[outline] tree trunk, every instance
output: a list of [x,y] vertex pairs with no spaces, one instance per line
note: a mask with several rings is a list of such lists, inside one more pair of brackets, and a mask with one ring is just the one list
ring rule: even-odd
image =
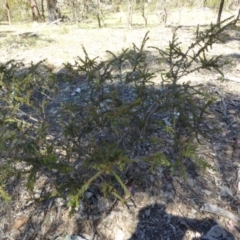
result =
[[86,15],[86,0],[82,0],[81,2],[80,11],[80,19],[81,21],[85,19]]
[[131,28],[132,26],[132,22],[133,12],[135,5],[135,1],[137,0],[128,0],[128,22],[127,20],[128,24],[128,28]]
[[6,0],[5,4],[6,10],[7,8],[7,13],[9,25],[12,25],[11,16],[10,12],[10,8],[8,3]]
[[142,16],[144,19],[145,24],[144,25],[146,29],[147,26],[147,18],[145,14],[145,0],[142,0]]
[[167,26],[168,12],[166,7],[163,8],[164,14],[164,26],[166,27]]
[[77,22],[78,21],[77,17],[77,13],[76,12],[77,6],[74,0],[71,1],[72,13],[72,17],[73,21]]
[[36,0],[30,0],[30,6],[31,8],[33,21],[37,21],[41,19],[40,13],[37,5]]
[[224,4],[224,0],[221,0],[219,8],[218,16],[217,20],[217,24],[220,24],[221,20],[221,17]]
[[201,7],[204,8],[205,8],[206,4],[206,0],[202,0]]
[[45,21],[45,13],[44,4],[44,0],[41,0],[41,10],[42,14],[41,12],[43,20]]
[[60,10],[57,6],[57,0],[47,0],[48,14],[49,22],[52,22],[60,18],[61,18],[61,14]]
[[178,8],[179,14],[178,25],[180,25],[181,20],[181,16],[183,4],[181,0],[178,0]]
[[101,9],[99,8],[101,8],[100,4],[100,0],[97,0],[97,19],[99,28],[101,28],[102,27],[101,22],[101,17],[100,19],[101,13]]

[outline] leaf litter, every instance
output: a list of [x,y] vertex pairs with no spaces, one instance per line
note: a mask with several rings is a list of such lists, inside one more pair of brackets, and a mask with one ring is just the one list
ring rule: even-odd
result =
[[[215,125],[221,128],[220,132],[213,135],[211,141],[207,141],[199,147],[199,155],[206,159],[212,167],[203,172],[196,172],[191,163],[187,163],[189,168],[186,181],[177,175],[172,176],[170,172],[159,167],[157,172],[152,175],[148,166],[140,161],[136,161],[132,177],[133,181],[129,186],[131,198],[127,200],[127,205],[123,205],[119,202],[113,202],[103,199],[101,195],[93,190],[88,192],[89,204],[81,203],[72,218],[68,217],[69,211],[64,200],[58,198],[33,202],[28,192],[21,184],[16,191],[12,202],[8,203],[1,202],[1,216],[0,239],[54,239],[63,240],[74,236],[79,240],[81,235],[87,239],[107,239],[111,240],[140,239],[213,239],[240,239],[239,229],[240,189],[240,150],[239,146],[240,138],[239,122],[240,112],[240,83],[236,81],[216,81],[216,74],[193,75],[190,80],[194,83],[204,83],[208,89],[219,100],[208,109],[208,115]],[[44,176],[39,176],[34,194],[34,199],[41,199],[41,194],[51,188],[51,184],[44,181]],[[232,58],[233,63],[230,68],[224,70],[227,74],[240,79],[240,65],[238,59]],[[60,90],[66,99],[72,94],[81,93],[82,86],[70,86],[64,85]],[[144,34],[145,30],[137,30],[133,34],[129,33],[128,39],[135,43],[136,36]],[[228,51],[237,46],[227,43],[221,46],[222,51]],[[160,29],[150,34],[156,45]],[[191,32],[180,29],[182,38],[187,39]],[[164,29],[160,34],[170,34],[169,29]],[[92,36],[84,35],[90,42]],[[28,64],[27,59],[23,59],[24,65]],[[217,47],[217,55],[222,53]],[[53,67],[55,72],[60,67]],[[166,117],[165,124],[169,124]]]

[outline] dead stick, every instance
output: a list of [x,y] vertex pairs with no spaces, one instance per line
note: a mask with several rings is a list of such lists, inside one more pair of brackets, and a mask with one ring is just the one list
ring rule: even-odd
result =
[[239,225],[240,223],[240,217],[227,210],[221,208],[213,205],[211,204],[205,203],[201,208],[200,210],[202,211],[214,213],[214,214],[225,217],[226,218],[230,219],[238,223]]

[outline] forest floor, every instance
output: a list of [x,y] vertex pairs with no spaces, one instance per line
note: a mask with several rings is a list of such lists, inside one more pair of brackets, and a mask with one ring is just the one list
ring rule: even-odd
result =
[[[199,153],[214,167],[215,171],[208,169],[205,173],[189,171],[186,182],[178,176],[173,176],[160,168],[157,174],[146,174],[141,184],[134,182],[132,186],[132,197],[128,207],[119,203],[113,204],[109,201],[100,197],[92,208],[97,211],[90,216],[82,216],[77,212],[70,220],[68,216],[69,210],[62,199],[49,200],[42,203],[27,204],[28,194],[23,187],[19,186],[12,202],[0,202],[1,221],[0,226],[0,239],[29,239],[70,239],[70,236],[82,234],[85,238],[75,237],[75,239],[107,239],[111,240],[142,239],[146,240],[155,239],[201,239],[205,234],[205,239],[240,239],[240,75],[240,27],[239,22],[236,28],[226,30],[223,42],[215,44],[209,51],[210,56],[222,55],[225,60],[230,60],[231,64],[223,68],[225,77],[223,82],[218,73],[205,71],[193,74],[182,80],[189,80],[193,84],[203,83],[208,89],[210,93],[218,99],[207,114],[216,120],[216,124],[221,127],[222,131],[214,135],[211,141],[205,143]],[[100,61],[108,58],[107,50],[117,53],[126,48],[131,48],[133,42],[139,47],[147,31],[149,31],[149,40],[146,46],[153,46],[165,49],[172,37],[173,29],[178,24],[182,25],[177,32],[178,36],[184,47],[189,46],[193,40],[197,24],[203,29],[209,24],[216,21],[216,14],[209,9],[183,9],[180,21],[177,12],[172,12],[168,26],[158,25],[147,28],[134,27],[130,30],[122,27],[116,28],[88,29],[70,25],[48,25],[44,23],[36,23],[25,25],[16,24],[12,26],[0,25],[0,62],[4,63],[13,59],[25,67],[45,59],[45,63],[55,74],[64,70],[64,63],[74,63],[78,56],[84,57],[82,46],[86,49],[90,57],[99,57]],[[229,17],[231,13],[225,12],[222,18]],[[137,172],[145,171],[139,166]],[[44,188],[39,181],[39,189]],[[218,238],[220,234],[223,238]]]

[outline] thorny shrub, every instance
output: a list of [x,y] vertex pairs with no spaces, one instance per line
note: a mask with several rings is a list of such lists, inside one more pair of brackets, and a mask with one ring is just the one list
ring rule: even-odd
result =
[[[211,46],[219,40],[220,34],[234,22],[225,21],[219,26],[212,25],[209,29],[203,32],[197,31],[196,38],[189,47],[184,49],[178,39],[175,31],[167,49],[163,50],[156,47],[150,48],[158,52],[158,70],[152,70],[149,62],[150,52],[144,48],[149,38],[146,34],[139,49],[135,44],[131,49],[126,49],[117,55],[111,52],[109,60],[99,62],[97,58],[91,59],[85,50],[85,58],[79,57],[74,65],[68,64],[64,67],[68,70],[63,82],[71,86],[73,78],[79,80],[79,90],[70,101],[60,100],[58,90],[62,80],[50,73],[41,61],[29,69],[20,71],[16,63],[12,61],[0,65],[1,106],[0,119],[0,137],[1,179],[0,195],[7,201],[10,197],[4,187],[16,178],[27,176],[28,180],[27,185],[32,191],[37,176],[44,174],[50,178],[55,187],[51,194],[44,197],[63,196],[68,199],[68,205],[74,208],[79,206],[79,200],[86,197],[86,191],[92,188],[98,189],[106,197],[113,196],[124,202],[129,196],[127,172],[132,162],[137,158],[147,162],[154,172],[155,167],[164,165],[171,167],[175,171],[180,170],[183,175],[186,171],[185,160],[192,158],[202,169],[208,165],[203,159],[198,158],[196,152],[197,141],[200,136],[207,136],[209,130],[204,120],[206,108],[212,103],[213,99],[204,90],[202,85],[193,86],[190,82],[180,83],[181,78],[202,69],[215,70],[221,73],[221,57],[208,57],[206,53]],[[161,84],[153,83],[157,79]]]

